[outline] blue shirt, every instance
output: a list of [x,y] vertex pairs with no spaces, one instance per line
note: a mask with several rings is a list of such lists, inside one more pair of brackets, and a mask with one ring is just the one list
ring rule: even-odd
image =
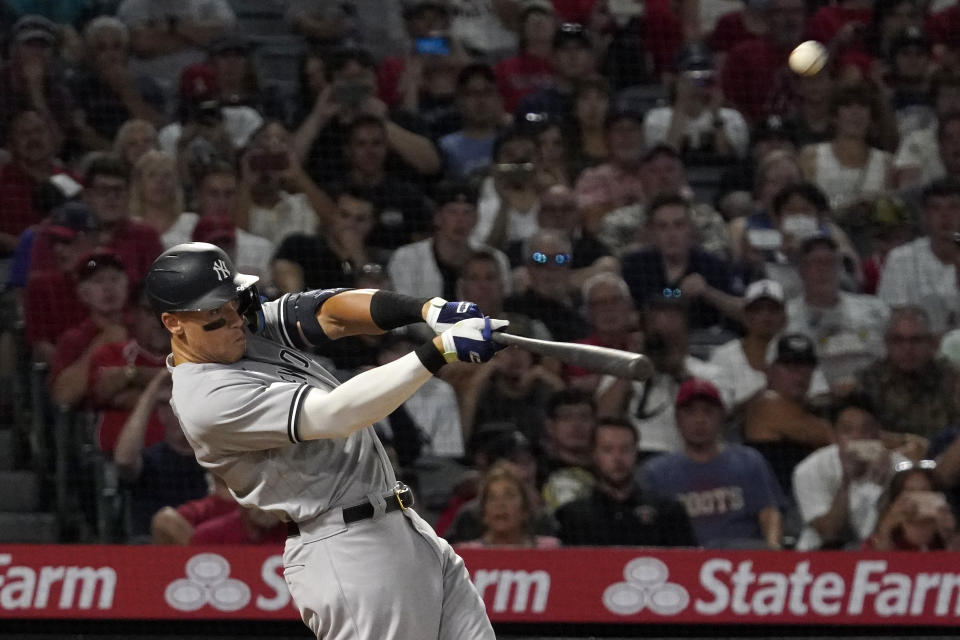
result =
[[726,445],[716,457],[705,463],[693,461],[682,452],[667,454],[650,459],[641,470],[645,489],[663,496],[676,499],[685,506],[699,543],[706,546],[714,546],[741,540],[764,540],[757,516],[763,509],[780,506],[782,495],[768,463],[756,450],[740,445]]
[[491,162],[495,134],[480,140],[466,136],[461,130],[442,137],[439,141],[439,145],[444,157],[447,175],[453,178],[461,179],[467,177],[471,172],[487,167]]

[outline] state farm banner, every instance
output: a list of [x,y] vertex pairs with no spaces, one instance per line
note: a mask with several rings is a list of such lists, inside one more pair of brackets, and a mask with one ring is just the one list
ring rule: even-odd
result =
[[[914,554],[669,551],[633,548],[571,549],[550,550],[462,550],[463,558],[494,622],[534,622],[698,624],[729,623],[899,625],[957,625],[960,617],[960,555],[945,553]],[[0,546],[0,618],[143,619],[297,619],[297,615],[283,579],[280,551],[270,547],[213,547],[85,546],[52,545],[48,546]]]

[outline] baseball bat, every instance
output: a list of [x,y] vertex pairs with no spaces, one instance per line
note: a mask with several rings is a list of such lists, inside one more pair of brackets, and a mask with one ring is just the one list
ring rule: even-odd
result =
[[495,331],[492,335],[492,340],[502,345],[514,345],[527,351],[599,373],[612,375],[617,377],[643,381],[649,378],[654,372],[653,364],[647,356],[611,348],[589,345],[534,339]]

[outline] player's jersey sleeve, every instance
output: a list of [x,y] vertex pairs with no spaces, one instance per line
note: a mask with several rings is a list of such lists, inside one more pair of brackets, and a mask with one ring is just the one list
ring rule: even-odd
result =
[[217,370],[213,376],[200,367],[195,371],[181,373],[175,369],[174,386],[172,403],[187,436],[201,461],[207,456],[264,450],[286,446],[299,442],[299,423],[303,401],[313,387],[301,381],[286,381],[243,370]]
[[286,346],[298,349],[305,349],[323,344],[328,339],[316,321],[316,312],[327,299],[349,289],[343,288],[324,289],[284,295],[276,300],[263,303],[264,323],[263,332],[265,336]]

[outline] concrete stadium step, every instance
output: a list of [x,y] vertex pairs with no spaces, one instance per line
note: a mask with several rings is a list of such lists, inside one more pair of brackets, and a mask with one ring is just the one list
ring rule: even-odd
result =
[[51,544],[59,542],[59,526],[55,514],[49,513],[13,513],[0,511],[0,544],[26,543],[33,544]]
[[0,429],[0,471],[12,471],[15,467],[18,457],[16,433],[11,429]]
[[40,481],[36,474],[31,471],[0,471],[0,512],[15,512],[24,513],[37,511],[40,507]]

